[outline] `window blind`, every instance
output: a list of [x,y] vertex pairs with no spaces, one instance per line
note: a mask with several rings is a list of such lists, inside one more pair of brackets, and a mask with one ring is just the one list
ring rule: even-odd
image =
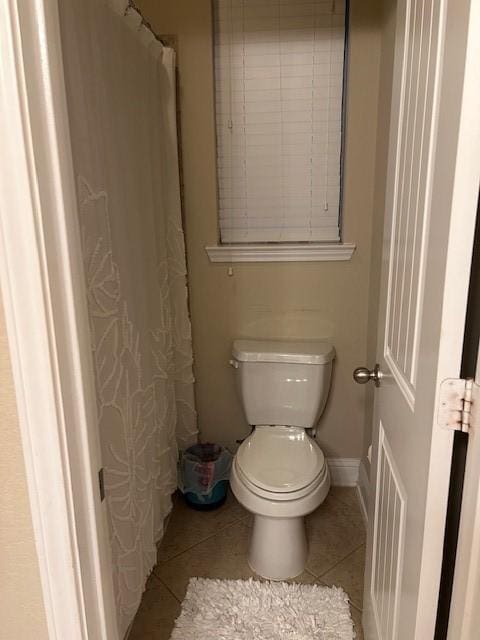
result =
[[226,243],[322,241],[339,241],[343,78],[345,39],[345,0],[214,0],[214,15],[218,193],[221,240]]

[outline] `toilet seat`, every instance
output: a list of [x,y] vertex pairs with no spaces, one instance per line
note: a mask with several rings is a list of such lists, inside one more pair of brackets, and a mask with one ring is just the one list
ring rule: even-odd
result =
[[323,453],[316,443],[308,435],[303,428],[287,426],[257,426],[253,433],[242,443],[235,457],[235,463],[239,475],[243,482],[256,494],[276,500],[293,500],[306,494],[322,481],[326,471],[326,465]]
[[262,516],[274,518],[293,518],[302,517],[316,509],[323,501],[328,493],[330,486],[330,476],[327,463],[312,483],[300,490],[292,492],[274,492],[261,489],[250,482],[234,460],[231,470],[230,484],[233,492],[239,502],[256,517]]
[[306,486],[298,490],[290,492],[279,492],[263,489],[252,483],[249,479],[234,461],[235,472],[240,482],[253,494],[260,498],[264,498],[270,501],[281,502],[295,501],[308,495],[315,491],[319,485],[323,483],[328,472],[326,464],[312,482]]

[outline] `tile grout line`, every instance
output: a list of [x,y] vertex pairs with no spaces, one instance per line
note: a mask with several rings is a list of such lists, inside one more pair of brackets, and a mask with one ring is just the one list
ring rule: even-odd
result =
[[343,562],[349,558],[362,548],[366,546],[366,542],[363,542],[357,547],[349,553],[341,560],[337,563],[332,568],[325,572],[321,574],[322,576],[332,570],[336,567],[342,562]]
[[[343,507],[347,507],[349,509],[353,509],[352,504],[349,504],[348,501],[344,500],[338,496],[332,495],[331,494],[330,498],[338,503],[340,503]],[[359,505],[357,505],[353,508],[358,509],[358,510],[361,516],[361,511]],[[364,523],[363,523],[362,527],[366,532],[366,528]],[[363,516],[362,519],[363,521]]]
[[[349,593],[345,591],[345,588],[344,591],[348,597],[348,599],[349,605],[355,609],[359,612],[363,614],[363,605],[362,607],[355,603],[352,599]],[[330,588],[336,585],[332,585],[325,582],[320,578],[316,578],[316,582],[321,584],[321,586],[326,586],[324,587]]]
[[[365,543],[363,543],[360,545],[336,564],[325,572],[320,575],[317,579],[327,586],[331,586],[321,579],[328,573],[333,570],[341,563],[345,561],[358,551],[362,546],[365,546]],[[352,601],[351,596],[348,594],[350,604],[356,608],[359,611],[363,613],[363,606],[359,606]]]
[[305,568],[304,571],[312,577],[313,577],[315,581],[318,580],[317,576],[310,570],[307,568]]
[[[363,524],[363,528],[366,533],[367,527],[368,522],[365,521],[362,511],[362,507],[360,501],[358,492],[360,491],[358,484],[353,487],[347,487],[352,489],[356,492],[355,499],[355,506],[359,511],[362,517]],[[332,495],[332,497],[339,502],[344,506],[351,508],[352,504],[338,496]]]
[[[197,546],[201,544],[223,531],[234,525],[239,523],[243,523],[243,518],[238,518],[223,527],[219,528],[209,535],[190,546],[186,548],[172,556],[164,560],[159,560],[152,571],[155,571],[155,567],[161,564],[165,564],[169,562],[174,559],[176,559],[188,551],[190,551]],[[157,544],[161,545],[161,541]]]
[[363,546],[365,546],[365,542],[363,542],[357,547],[333,565],[328,569],[317,576],[310,568],[309,572],[319,579],[320,579],[328,573],[337,567],[338,565],[346,560],[355,553]]
[[182,600],[179,599],[169,586],[163,579],[156,575],[155,577],[160,581],[160,582],[174,598],[179,604],[182,604]]

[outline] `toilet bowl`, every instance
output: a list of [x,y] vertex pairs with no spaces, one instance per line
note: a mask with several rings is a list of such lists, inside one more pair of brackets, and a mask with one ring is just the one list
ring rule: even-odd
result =
[[308,547],[303,516],[313,511],[323,502],[330,488],[330,474],[323,454],[315,439],[305,431],[315,426],[324,408],[328,395],[334,350],[330,344],[323,342],[294,342],[234,341],[232,363],[236,371],[238,387],[247,419],[254,428],[251,434],[240,446],[232,464],[231,479],[232,490],[239,502],[254,515],[249,554],[249,564],[255,573],[272,580],[285,580],[299,575],[305,568]]
[[[307,542],[304,524],[304,516],[313,511],[323,502],[329,490],[330,484],[329,471],[320,448],[304,431],[294,427],[281,427],[261,426],[256,428],[251,437],[244,442],[233,462],[231,474],[231,487],[239,502],[254,515],[253,527],[249,553],[249,564],[256,573],[271,580],[281,580],[295,577],[304,571],[307,556]],[[292,449],[303,445],[297,442],[293,444],[288,438],[296,435],[294,430],[303,431],[302,437],[309,440],[308,445],[312,449],[310,466],[302,467],[299,462],[308,462],[308,455],[301,461]],[[277,440],[279,431],[285,432],[283,450],[273,440]],[[264,460],[255,460],[255,456],[248,456],[258,450],[264,452]],[[276,456],[268,448],[272,443]],[[260,433],[262,442],[256,442]],[[290,482],[284,481],[287,473]]]

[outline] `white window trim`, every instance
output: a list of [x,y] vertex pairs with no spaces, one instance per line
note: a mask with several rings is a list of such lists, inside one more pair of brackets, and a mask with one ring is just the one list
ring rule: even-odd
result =
[[357,245],[350,243],[311,243],[285,244],[273,243],[271,244],[258,244],[210,245],[205,248],[211,263],[269,262],[307,262],[330,261],[350,261]]

